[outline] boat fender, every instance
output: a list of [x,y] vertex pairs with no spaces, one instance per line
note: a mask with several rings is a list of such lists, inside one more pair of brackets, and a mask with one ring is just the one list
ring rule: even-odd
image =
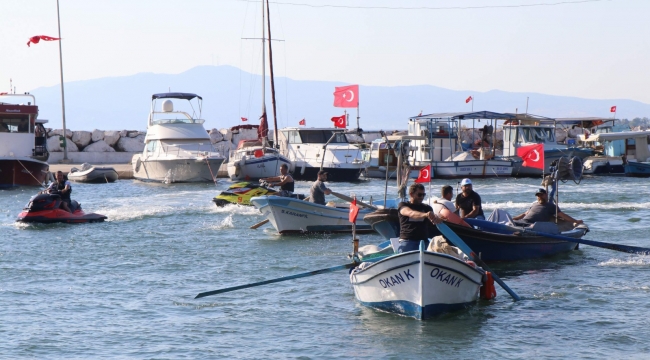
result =
[[480,288],[480,298],[485,300],[489,300],[495,298],[496,296],[496,290],[494,284],[494,280],[492,276],[491,272],[486,271],[485,274],[483,281],[483,285]]
[[136,173],[139,172],[140,168],[142,162],[140,158],[138,158],[136,162],[135,171]]
[[442,204],[434,203],[432,206],[436,215],[440,217],[444,220],[451,223],[466,227],[472,227],[456,214],[452,212],[446,207]]
[[302,175],[304,175],[306,169],[306,165],[303,161],[302,166],[300,173]]

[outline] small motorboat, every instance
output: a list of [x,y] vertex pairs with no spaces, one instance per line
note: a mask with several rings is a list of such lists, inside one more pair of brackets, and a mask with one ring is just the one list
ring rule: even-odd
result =
[[[220,208],[229,204],[235,204],[251,206],[250,198],[267,195],[277,195],[278,191],[268,186],[268,183],[264,182],[256,182],[244,181],[246,182],[241,182],[231,185],[227,190],[223,191],[218,195],[213,198],[213,202]],[[295,194],[291,197],[301,200],[305,198],[303,194]]]
[[114,168],[110,167],[99,167],[91,166],[90,164],[84,163],[81,169],[72,168],[70,172],[67,176],[68,180],[77,182],[88,183],[108,183],[116,181],[119,177],[117,172]]
[[18,216],[16,222],[37,223],[83,223],[102,222],[108,218],[106,216],[94,213],[85,213],[82,209],[80,204],[73,199],[70,204],[71,213],[60,208],[61,202],[61,196],[57,194],[38,194],[30,199],[29,203]]

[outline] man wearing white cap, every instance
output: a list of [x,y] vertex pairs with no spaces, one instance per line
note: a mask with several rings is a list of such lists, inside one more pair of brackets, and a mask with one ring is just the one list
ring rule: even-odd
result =
[[458,194],[455,201],[456,209],[460,210],[459,215],[463,218],[473,218],[482,220],[486,220],[481,205],[481,198],[478,193],[474,192],[472,186],[472,181],[468,178],[466,178],[461,181],[461,187],[462,193]]

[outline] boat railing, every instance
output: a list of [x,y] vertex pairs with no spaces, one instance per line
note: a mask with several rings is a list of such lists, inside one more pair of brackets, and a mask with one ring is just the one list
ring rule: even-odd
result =
[[173,119],[157,119],[152,121],[152,125],[171,124],[177,124],[181,123],[190,124],[202,124],[206,121],[203,119],[188,119],[177,118]]

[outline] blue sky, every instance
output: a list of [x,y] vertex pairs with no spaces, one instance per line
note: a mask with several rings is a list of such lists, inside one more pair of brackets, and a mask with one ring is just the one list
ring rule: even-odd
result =
[[[428,84],[457,90],[484,91],[495,89],[603,99],[631,99],[650,103],[650,73],[646,70],[650,62],[650,28],[644,24],[650,11],[650,1],[634,0],[428,0],[279,0],[271,2],[273,37],[285,41],[274,43],[275,74],[301,80],[323,80],[387,86]],[[129,0],[94,1],[80,0],[60,0],[65,81],[129,75],[142,72],[179,73],[198,65],[231,65],[256,73],[260,73],[259,42],[240,38],[260,36],[260,1],[226,0]],[[10,77],[19,92],[59,83],[58,45],[54,42],[25,46],[29,37],[35,35],[57,36],[56,0],[4,0],[0,4],[0,91],[8,90]]]

